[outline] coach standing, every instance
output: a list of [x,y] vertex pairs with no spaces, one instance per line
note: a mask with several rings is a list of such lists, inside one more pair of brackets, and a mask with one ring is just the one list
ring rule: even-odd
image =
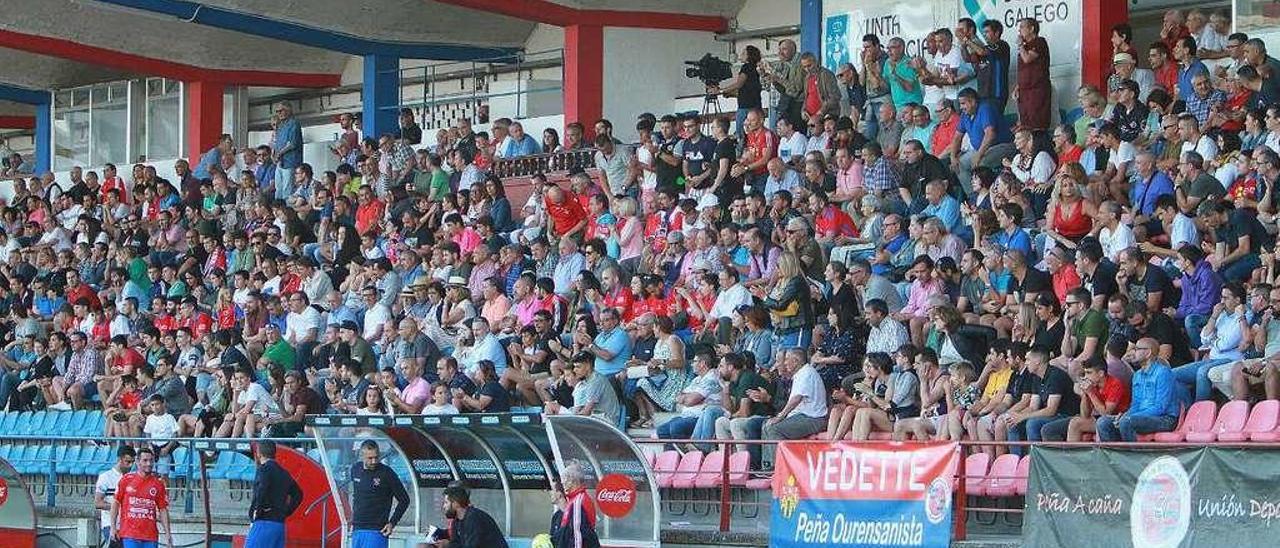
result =
[[[352,506],[354,513],[352,527],[352,548],[387,548],[388,540],[396,525],[408,508],[409,498],[406,490],[399,478],[391,468],[380,462],[380,449],[374,440],[366,440],[361,445],[361,462],[353,464],[351,472],[352,484]],[[394,498],[396,505],[393,511],[391,507]]]
[[250,512],[251,525],[245,543],[245,548],[283,548],[285,544],[285,530],[284,521],[295,511],[302,501],[302,492],[295,480],[276,461],[276,443],[267,440],[256,443],[256,459],[259,465],[256,476]]

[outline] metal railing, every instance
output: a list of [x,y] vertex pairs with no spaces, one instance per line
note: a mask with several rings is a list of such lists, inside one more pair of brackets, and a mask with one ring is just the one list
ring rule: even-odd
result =
[[[962,452],[955,476],[953,499],[953,541],[964,541],[968,536],[968,518],[973,517],[978,524],[994,524],[994,518],[984,523],[982,516],[1017,516],[1017,521],[1006,521],[1009,526],[1020,527],[1025,508],[1019,501],[1025,501],[1024,495],[994,497],[974,496],[968,492],[966,480],[986,479],[1021,480],[1025,478],[974,473],[966,468],[966,456],[975,451],[991,447],[1026,451],[1032,446],[1060,448],[1100,448],[1157,450],[1207,446],[1252,449],[1280,449],[1280,443],[1246,442],[1186,443],[1138,442],[1045,442],[967,441],[958,442]],[[771,487],[753,489],[746,486],[744,481],[732,481],[731,476],[742,474],[741,470],[732,470],[729,462],[736,448],[761,447],[785,442],[793,444],[832,444],[829,440],[713,440],[669,439],[636,439],[636,444],[684,447],[688,445],[713,446],[722,453],[723,460],[715,470],[704,470],[702,466],[696,471],[662,470],[654,473],[700,476],[718,475],[716,504],[719,512],[718,529],[721,533],[731,531],[735,512],[749,519],[760,515],[761,509],[772,504]],[[663,496],[664,514],[670,511],[679,515],[691,503],[709,503],[713,500],[677,499]],[[746,477],[758,480],[772,477],[772,470],[746,470]],[[893,443],[912,444],[916,441],[895,442],[872,440],[867,442],[845,441],[840,443]],[[751,515],[743,511],[743,507],[753,508]],[[667,489],[669,496],[681,489]],[[1013,501],[1008,505],[1001,505],[1001,501]],[[995,505],[980,505],[988,500]]]
[[[398,70],[400,81],[398,105],[392,108],[418,107],[419,125],[424,128],[433,128],[435,124],[430,123],[429,110],[439,106],[451,104],[465,104],[464,111],[473,121],[478,121],[478,108],[494,98],[515,97],[516,112],[490,113],[489,119],[503,117],[522,118],[528,115],[523,106],[523,98],[533,94],[562,92],[563,86],[545,85],[527,88],[526,75],[531,76],[535,70],[563,68],[564,60],[563,47],[541,51],[517,53],[493,58],[435,64]],[[498,75],[514,73],[515,91],[491,93],[489,87],[490,81],[495,81]],[[420,84],[419,100],[406,100],[405,91]],[[563,83],[563,71],[558,80]]]
[[588,169],[595,167],[594,158],[596,150],[592,148],[588,148],[547,154],[539,154],[510,159],[501,159],[494,161],[489,172],[501,178],[516,177],[526,177],[541,173],[567,172],[576,168]]

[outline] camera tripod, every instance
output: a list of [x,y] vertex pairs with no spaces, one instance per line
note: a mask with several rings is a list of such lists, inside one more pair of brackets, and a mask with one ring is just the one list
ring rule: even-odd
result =
[[700,112],[699,125],[704,135],[711,135],[711,124],[713,120],[723,114],[717,95],[708,93],[704,95],[704,100]]

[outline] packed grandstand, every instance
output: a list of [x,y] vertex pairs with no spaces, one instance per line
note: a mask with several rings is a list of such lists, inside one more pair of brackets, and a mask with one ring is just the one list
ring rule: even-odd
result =
[[[829,68],[787,39],[774,60],[748,45],[730,75],[706,91],[736,96],[737,113],[638,113],[635,119],[570,121],[563,130],[526,134],[520,120],[497,118],[482,132],[460,118],[426,145],[410,111],[396,133],[362,135],[358,116],[341,115],[342,132],[329,146],[338,168],[318,173],[302,156],[302,129],[288,102],[275,108],[269,142],[239,143],[226,134],[215,147],[163,174],[147,163],[75,167],[66,178],[22,172],[22,156],[5,160],[15,193],[0,209],[0,308],[8,341],[0,358],[1,455],[33,486],[59,476],[75,487],[115,465],[118,444],[156,445],[164,474],[176,484],[200,477],[252,483],[255,466],[246,453],[190,444],[189,439],[312,438],[317,416],[419,417],[482,414],[596,417],[639,443],[658,490],[715,495],[679,503],[715,508],[721,488],[749,492],[767,507],[780,440],[960,441],[968,495],[1013,498],[1027,493],[1029,442],[1274,442],[1280,438],[1280,283],[1275,249],[1280,177],[1280,67],[1262,40],[1231,31],[1227,15],[1168,12],[1158,41],[1136,45],[1127,23],[1114,26],[1107,84],[1079,87],[1080,112],[1060,113],[1050,96],[1049,49],[1035,20],[960,22],[929,34],[921,56],[906,55],[903,39],[866,35],[852,62]],[[48,437],[131,440],[80,444],[50,443]],[[889,536],[907,538],[915,528],[895,525]],[[875,534],[876,522],[843,535]],[[298,445],[318,463],[325,451]]]

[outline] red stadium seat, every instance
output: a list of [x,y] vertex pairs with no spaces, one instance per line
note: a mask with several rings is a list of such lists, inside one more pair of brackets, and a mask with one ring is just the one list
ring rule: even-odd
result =
[[1001,497],[1014,495],[1014,488],[1016,480],[1016,472],[1020,462],[1019,456],[1012,454],[1003,454],[996,458],[984,480],[973,493],[980,496]]
[[[1174,430],[1176,431],[1182,429],[1187,417],[1187,410],[1184,404],[1180,406],[1180,407],[1177,425]],[[1137,442],[1151,442],[1156,441],[1155,437],[1157,433],[1147,433],[1143,434],[1139,434],[1135,437]]]
[[681,455],[678,451],[672,450],[662,452],[656,457],[653,467],[658,485],[662,488],[670,487],[674,474],[677,469],[681,459]]
[[771,490],[772,480],[770,476],[765,478],[760,478],[750,479],[745,482],[746,488],[754,490]]
[[966,493],[971,494],[977,494],[977,491],[985,480],[990,462],[990,456],[984,452],[980,452],[969,455],[965,460],[964,471],[964,475],[962,479],[965,483]]
[[670,483],[670,487],[677,488],[692,488],[703,461],[703,453],[699,451],[691,451],[683,455],[681,459],[677,470]]
[[746,484],[748,476],[748,471],[750,464],[750,453],[746,451],[738,451],[731,454],[729,462],[730,473],[729,477],[730,485],[741,486]]
[[1188,433],[1195,432],[1208,432],[1213,428],[1217,411],[1215,402],[1209,401],[1198,401],[1189,408],[1182,419],[1181,424],[1177,429],[1171,432],[1163,432],[1155,433],[1153,438],[1155,442],[1172,443],[1184,442]]
[[1249,405],[1247,401],[1237,400],[1228,402],[1220,409],[1213,427],[1208,431],[1189,431],[1186,436],[1186,441],[1196,443],[1210,443],[1218,440],[1221,433],[1231,433],[1240,434],[1244,427],[1249,416]]
[[869,441],[893,441],[893,434],[890,432],[872,432],[869,437]]
[[1015,495],[1025,495],[1028,487],[1029,469],[1031,462],[1031,458],[1029,454],[1021,458],[1016,471]]
[[1275,429],[1280,419],[1280,400],[1265,400],[1255,404],[1252,408],[1249,417],[1242,430],[1238,432],[1224,432],[1219,434],[1218,440],[1224,442],[1238,442],[1250,440],[1253,434],[1269,433]]
[[[1280,441],[1280,417],[1277,417],[1277,423],[1272,429],[1258,432],[1250,432],[1249,437],[1250,441],[1259,442],[1275,442]],[[1276,400],[1268,400],[1257,404],[1259,406]],[[1278,406],[1277,415],[1280,415],[1280,406]]]
[[[723,451],[719,450],[707,454],[703,460],[697,475],[693,479],[692,486],[699,488],[710,488],[720,485],[723,474],[725,459],[725,455]],[[678,481],[676,487],[680,486]]]

